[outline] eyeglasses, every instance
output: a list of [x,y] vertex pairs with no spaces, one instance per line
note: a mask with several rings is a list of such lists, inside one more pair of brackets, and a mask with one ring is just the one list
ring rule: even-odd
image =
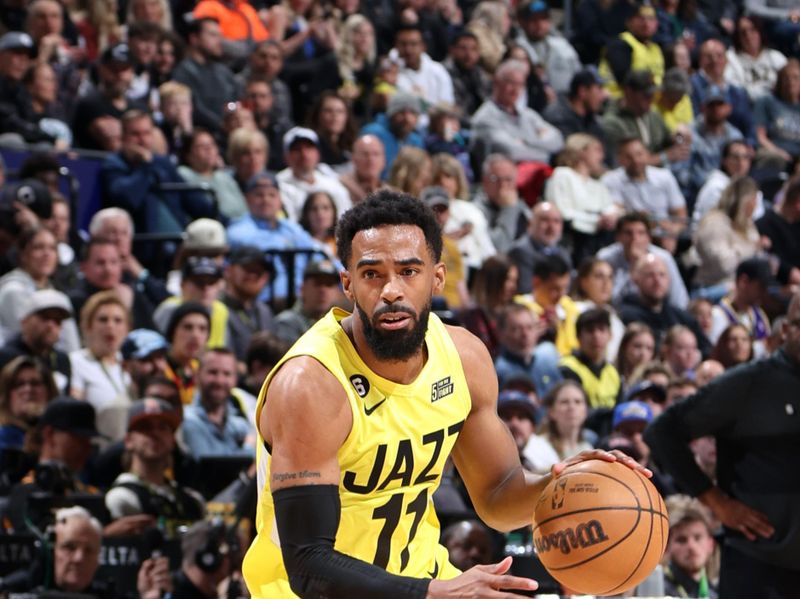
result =
[[512,176],[505,176],[489,175],[488,180],[492,183],[516,183],[516,177]]

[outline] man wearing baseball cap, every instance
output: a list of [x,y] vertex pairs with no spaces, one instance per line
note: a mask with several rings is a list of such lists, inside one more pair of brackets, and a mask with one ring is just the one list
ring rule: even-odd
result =
[[279,338],[289,343],[293,343],[317,321],[331,309],[341,297],[339,270],[333,262],[327,259],[310,262],[304,270],[300,297],[291,308],[286,309],[277,315],[274,322],[275,332]]
[[40,361],[53,375],[57,388],[62,392],[68,392],[71,375],[70,361],[67,354],[55,348],[61,332],[63,321],[72,316],[73,312],[69,299],[61,292],[49,288],[37,291],[30,295],[21,315],[21,332],[8,340],[0,350],[0,368],[16,357],[22,355],[29,356]]
[[340,215],[352,205],[349,193],[339,180],[337,174],[329,165],[320,162],[319,139],[315,131],[302,127],[294,127],[285,134],[283,140],[283,151],[287,167],[278,173],[276,177],[280,185],[284,207],[289,218],[295,221],[299,220],[301,210],[309,193],[313,191],[325,191],[332,197]]
[[167,367],[166,356],[170,345],[161,334],[153,330],[147,329],[136,329],[129,332],[121,347],[123,369],[129,373],[134,387],[133,396],[138,398],[143,390],[142,386],[147,378],[163,373]]
[[[443,243],[442,260],[445,264],[447,269],[444,287],[441,294],[445,299],[449,308],[455,309],[466,305],[469,301],[469,295],[466,284],[466,275],[462,255],[457,242],[445,234],[442,238]],[[439,186],[433,186],[423,189],[420,195],[420,200],[432,210],[440,227],[444,229],[450,214],[450,201],[447,191]]]
[[130,465],[127,471],[119,475],[106,495],[105,503],[113,519],[136,514],[147,514],[164,523],[168,536],[176,536],[178,526],[188,525],[202,518],[205,514],[204,501],[198,493],[177,483],[169,476],[175,444],[175,433],[181,422],[181,415],[165,401],[152,398],[145,398],[134,403],[129,410],[128,426],[124,442]]
[[407,145],[422,148],[424,144],[422,136],[416,131],[421,111],[420,101],[416,96],[403,92],[398,92],[390,98],[387,108],[386,113],[377,115],[374,121],[366,125],[361,131],[362,135],[371,134],[380,139],[384,146],[385,156],[385,166],[380,179],[386,179],[393,163],[402,147]]
[[274,272],[273,260],[264,252],[253,246],[240,246],[233,249],[228,255],[224,271],[225,289],[220,300],[229,308],[228,329],[229,347],[233,350],[240,362],[245,362],[247,349],[251,336],[259,331],[268,331],[273,329],[273,313],[265,303],[258,301],[258,297],[262,290],[268,283]]

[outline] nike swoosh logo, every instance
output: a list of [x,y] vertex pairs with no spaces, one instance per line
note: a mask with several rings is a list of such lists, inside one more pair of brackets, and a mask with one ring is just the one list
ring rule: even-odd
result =
[[433,571],[427,573],[429,574],[431,578],[436,578],[437,575],[439,571],[438,561],[435,561],[435,566]]
[[384,399],[376,404],[370,408],[366,406],[364,406],[364,410],[366,415],[369,416],[380,406],[386,401],[386,397]]

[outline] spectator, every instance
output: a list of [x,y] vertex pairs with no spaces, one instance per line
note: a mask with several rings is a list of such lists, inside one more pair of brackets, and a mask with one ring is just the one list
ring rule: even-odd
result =
[[100,557],[103,528],[99,521],[84,508],[79,506],[58,509],[55,514],[52,574],[52,585],[46,585],[56,592],[79,594],[94,596],[105,596],[109,593],[108,585],[95,580],[95,575],[100,564]]
[[425,150],[414,147],[402,147],[392,165],[387,183],[390,187],[409,194],[418,198],[422,190],[430,184],[432,165],[430,156]]
[[711,358],[717,361],[724,366],[726,370],[748,362],[754,359],[754,344],[749,332],[743,325],[738,324],[734,324],[729,326],[722,332],[715,345],[711,353]]
[[701,44],[699,54],[699,70],[691,77],[693,89],[692,100],[694,109],[697,114],[710,87],[715,86],[721,89],[731,107],[731,112],[727,120],[742,133],[749,144],[754,145],[756,138],[754,127],[754,120],[749,97],[743,88],[726,82],[725,73],[727,62],[726,51],[723,42],[718,39],[709,39]]
[[716,360],[709,359],[704,361],[698,366],[695,381],[699,388],[703,388],[709,383],[724,373],[724,366]]
[[702,113],[695,122],[691,130],[691,152],[689,160],[689,175],[688,184],[684,182],[684,187],[693,195],[700,189],[714,170],[719,167],[722,159],[722,150],[730,142],[743,139],[742,133],[727,121],[731,108],[721,90],[712,86],[706,93],[702,106]]
[[[318,247],[314,239],[298,225],[287,218],[280,218],[282,190],[275,175],[266,171],[253,176],[246,189],[246,199],[248,206],[248,213],[230,224],[227,231],[231,246],[251,245],[263,250],[311,250]],[[286,298],[289,292],[289,284],[298,290],[302,282],[302,271],[306,258],[295,260],[295,280],[290,283],[283,259],[276,261],[274,283],[269,290],[262,291],[260,299],[272,298]]]
[[578,267],[575,283],[575,291],[576,305],[581,314],[595,308],[603,308],[609,315],[611,337],[606,352],[606,360],[613,363],[617,358],[619,347],[625,331],[625,327],[611,304],[613,288],[613,269],[609,263],[596,257],[587,256]]
[[604,172],[604,151],[600,140],[587,134],[577,133],[567,138],[565,148],[559,156],[558,165],[545,186],[545,199],[558,207],[571,233],[573,259],[577,264],[586,256],[595,254],[597,250],[609,244],[612,240],[617,220],[623,211],[622,205],[614,200],[605,184],[596,179]]
[[779,259],[779,266],[776,278],[781,283],[800,284],[800,178],[792,178],[786,185],[782,203],[775,209],[766,212],[756,223],[758,230],[762,237],[769,239],[769,252]]
[[616,363],[617,369],[623,382],[627,386],[634,374],[644,365],[652,361],[655,355],[655,338],[651,329],[645,324],[638,322],[632,322],[626,326],[625,331],[620,342]]
[[268,283],[274,271],[273,265],[263,252],[255,247],[246,245],[234,248],[227,257],[224,274],[225,289],[220,299],[229,309],[227,337],[231,348],[240,362],[245,361],[248,346],[253,335],[259,331],[271,331],[274,327],[272,311],[267,305],[257,299],[262,290]]
[[153,319],[161,332],[165,331],[171,320],[171,316],[180,305],[186,302],[195,302],[201,304],[209,311],[211,322],[207,344],[208,348],[224,346],[228,344],[228,321],[230,312],[224,303],[217,299],[223,287],[223,268],[214,258],[203,256],[191,256],[186,259],[182,269],[181,291],[180,296],[173,296],[165,300],[156,309],[153,315]]
[[214,0],[202,0],[197,3],[192,11],[194,19],[210,18],[219,23],[220,32],[223,38],[222,44],[223,54],[229,62],[236,62],[247,57],[254,49],[256,44],[265,40],[270,37],[270,32],[251,3],[241,0],[236,0],[232,3],[228,4]]
[[172,72],[177,64],[182,60],[184,45],[183,40],[174,32],[170,30],[164,30],[162,27],[162,34],[158,41],[156,56],[153,65],[153,85],[160,85],[171,80]]
[[581,68],[581,63],[575,49],[558,32],[553,30],[548,6],[543,0],[519,3],[517,10],[517,16],[521,31],[514,40],[528,52],[531,63],[541,70],[541,75],[551,89],[558,94],[564,94],[570,89],[571,81]]
[[232,395],[236,382],[236,359],[234,354],[225,348],[214,348],[203,355],[198,373],[198,389],[191,405],[186,407],[181,435],[191,454],[196,458],[208,456],[255,456],[256,436],[252,423],[234,411],[233,406],[238,402]]
[[635,292],[634,284],[631,278],[631,272],[635,264],[643,255],[650,253],[659,256],[667,266],[669,274],[669,303],[678,308],[684,308],[688,305],[689,297],[674,258],[669,252],[651,243],[650,230],[651,226],[649,216],[643,212],[632,212],[621,217],[617,223],[615,243],[599,251],[597,257],[610,263],[614,269],[614,279],[613,296],[617,304],[623,296]]
[[[127,95],[134,76],[132,57],[128,45],[123,43],[118,43],[108,48],[102,53],[98,65],[98,84],[96,88],[82,95],[76,102],[71,125],[76,148],[117,151],[114,146],[120,120],[128,110],[145,108],[142,104],[130,100]],[[148,139],[148,151],[154,140]]]
[[537,394],[544,395],[552,385],[563,378],[558,370],[558,353],[553,343],[541,340],[549,325],[542,319],[539,319],[528,307],[520,304],[510,304],[499,313],[497,321],[497,328],[500,340],[498,354],[495,360],[495,366],[500,386],[514,375],[525,374],[535,382]]
[[33,65],[26,73],[23,79],[27,92],[30,110],[28,115],[30,122],[36,124],[42,133],[51,137],[56,147],[60,149],[73,146],[73,134],[66,121],[67,117],[57,97],[58,88],[55,72],[51,65],[39,62]]
[[686,135],[683,139],[672,136],[663,119],[652,107],[655,93],[658,88],[654,82],[653,75],[646,71],[637,70],[630,72],[624,81],[622,97],[608,106],[601,121],[607,144],[612,156],[619,156],[623,150],[622,146],[630,140],[636,139],[640,141],[645,150],[644,160],[646,164],[653,164],[668,167],[671,163],[683,163],[689,158],[690,141]]
[[154,23],[162,27],[163,30],[168,31],[173,30],[172,14],[168,0],[131,0],[127,4],[127,10],[125,22],[129,25],[136,23],[143,22]]
[[158,126],[166,140],[170,155],[176,157],[187,150],[184,145],[194,129],[193,120],[192,93],[190,88],[184,84],[169,80],[159,86],[158,91],[160,100],[161,116]]
[[187,183],[199,185],[208,185],[212,191],[220,214],[227,219],[233,219],[242,216],[246,211],[246,205],[243,195],[236,182],[228,171],[218,166],[222,163],[215,138],[207,131],[197,128],[188,136],[181,159],[181,164],[178,168],[179,174]]
[[632,274],[632,279],[637,284],[638,293],[624,297],[620,309],[620,316],[625,324],[636,321],[645,323],[652,329],[656,337],[656,341],[660,343],[666,331],[674,325],[681,324],[691,329],[700,344],[701,353],[706,356],[710,349],[695,319],[686,311],[667,302],[669,279],[666,263],[658,256],[653,254],[646,254],[636,262]]
[[92,238],[83,249],[83,255],[81,261],[81,278],[75,288],[70,292],[69,296],[76,313],[80,314],[83,306],[89,297],[100,291],[112,291],[117,294],[131,313],[132,326],[136,328],[153,328],[152,317],[155,305],[138,285],[129,285],[122,280],[122,267],[118,245],[108,239]]
[[621,166],[603,176],[601,180],[610,190],[613,199],[624,207],[627,212],[643,212],[651,214],[658,225],[661,246],[673,254],[677,246],[677,238],[686,227],[687,217],[686,203],[674,175],[667,169],[648,165],[648,153],[644,144],[638,138],[621,141],[617,157]]
[[170,344],[164,374],[167,378],[175,383],[178,388],[181,402],[184,406],[191,403],[194,397],[200,358],[208,342],[210,326],[210,317],[207,309],[199,303],[193,302],[185,302],[175,309],[171,317],[165,336]]
[[511,17],[509,7],[503,4],[499,4],[491,0],[484,0],[477,3],[471,13],[470,19],[465,28],[477,37],[481,62],[488,71],[494,72],[503,57],[507,47],[511,25]]
[[269,83],[273,97],[273,111],[275,116],[293,122],[292,101],[291,93],[286,83],[279,78],[284,66],[284,52],[280,43],[271,39],[260,43],[250,55],[248,64],[239,76],[239,82],[242,86],[246,81],[254,79],[264,80]]
[[289,344],[277,338],[274,333],[267,331],[258,331],[253,335],[247,348],[245,361],[246,367],[246,373],[243,383],[242,388],[255,396],[259,394],[263,383],[269,373],[290,348]]
[[574,302],[567,294],[570,283],[570,264],[555,253],[545,257],[534,265],[533,276],[533,292],[529,295],[518,296],[515,300],[525,305],[547,325],[546,338],[554,341],[561,356],[569,355],[573,350],[578,348],[578,340],[576,335],[575,324],[578,317],[578,309]]
[[611,339],[610,316],[604,308],[594,308],[584,312],[577,318],[576,325],[579,348],[561,359],[559,368],[563,377],[580,383],[584,389],[590,408],[612,408],[617,402],[622,390],[619,374],[614,365],[606,360],[608,346]]
[[447,549],[451,563],[463,571],[478,565],[491,563],[494,558],[491,533],[488,528],[477,520],[465,520],[448,525],[442,533],[442,543]]
[[712,318],[712,311],[713,303],[706,298],[700,297],[695,297],[689,304],[687,309],[692,316],[697,320],[699,328],[705,337],[710,343],[713,323]]
[[[732,180],[746,177],[750,171],[753,153],[751,147],[743,140],[733,140],[722,146],[721,159],[719,166],[708,175],[696,198],[692,216],[692,229],[696,228],[704,215],[710,210],[718,206],[723,191],[728,187]],[[759,190],[756,210],[753,216],[758,219],[764,214],[763,195]]]
[[270,149],[269,143],[264,133],[256,129],[240,128],[232,132],[228,140],[227,160],[231,168],[231,173],[239,186],[242,193],[246,193],[245,188],[253,176],[263,171],[267,168]]
[[369,113],[369,94],[375,78],[377,62],[375,31],[372,22],[362,14],[355,13],[348,16],[342,25],[339,41],[336,49],[339,74],[342,81],[339,93],[352,107],[353,114],[357,120],[363,121]]
[[462,132],[461,127],[462,112],[460,107],[446,104],[440,104],[430,107],[429,112],[429,119],[428,134],[425,139],[425,149],[429,154],[446,153],[456,157],[459,161],[468,179],[474,180],[468,149],[468,132]]
[[[21,315],[26,310],[26,301],[30,294],[39,289],[53,289],[52,278],[56,270],[58,260],[57,253],[57,244],[54,234],[40,225],[21,231],[17,240],[18,258],[18,267],[4,275],[0,280],[0,338],[9,339],[20,331]],[[77,328],[73,319],[68,319],[63,323],[59,346],[66,351],[72,351],[80,346]]]
[[309,262],[303,272],[303,281],[299,297],[293,306],[283,311],[276,316],[274,322],[274,332],[278,338],[288,343],[292,344],[315,323],[329,311],[341,297],[339,271],[331,261],[327,260]]
[[699,7],[697,2],[662,2],[657,11],[659,22],[658,33],[653,40],[660,45],[667,46],[678,40],[685,40],[693,49],[707,39],[717,34],[717,30],[712,23],[708,20],[706,15],[710,12],[705,5]]
[[607,45],[614,40],[626,30],[626,22],[630,15],[633,7],[625,0],[612,0],[608,2],[600,0],[583,0],[576,8],[574,25],[575,29],[571,41],[578,52],[582,62],[588,64],[597,64],[600,60]]
[[755,102],[761,97],[771,94],[776,83],[779,70],[784,67],[787,61],[786,57],[778,50],[766,47],[760,23],[758,17],[742,14],[736,20],[736,24],[733,36],[733,46],[727,49],[727,66],[724,74],[725,80],[746,90],[751,101]]
[[779,71],[773,93],[760,98],[755,102],[754,115],[756,136],[761,150],[769,156],[764,156],[763,160],[772,159],[773,163],[764,163],[765,168],[775,163],[777,170],[784,170],[800,151],[800,140],[798,140],[797,129],[800,125],[800,117],[797,112],[800,104],[800,61],[792,57]]
[[477,111],[481,104],[488,99],[491,93],[491,79],[489,75],[480,63],[480,51],[478,38],[474,33],[468,30],[463,30],[454,35],[450,44],[448,57],[443,64],[450,76],[453,85],[455,105],[461,107],[466,115],[470,115]]
[[41,289],[33,292],[27,299],[24,310],[20,314],[20,332],[8,339],[0,349],[0,369],[17,356],[28,356],[35,359],[50,371],[60,393],[65,393],[70,389],[71,375],[69,356],[55,347],[61,331],[63,321],[72,316],[73,312],[68,298],[60,292],[50,289]]
[[181,233],[191,219],[213,215],[214,207],[204,193],[196,191],[180,192],[160,190],[163,183],[185,183],[167,157],[155,155],[152,149],[154,127],[150,115],[139,111],[131,111],[123,116],[123,146],[120,152],[109,157],[103,164],[100,175],[105,203],[125,209],[130,213],[137,231],[144,233]]
[[151,398],[145,398],[130,406],[125,437],[125,452],[129,462],[128,469],[118,476],[105,496],[105,504],[112,518],[144,514],[153,518],[168,538],[177,538],[180,526],[188,526],[204,517],[205,511],[204,500],[198,493],[172,480],[169,474],[172,464],[176,431],[181,423],[181,414],[165,401]]
[[693,379],[695,375],[694,369],[702,360],[698,349],[698,339],[693,331],[684,325],[674,325],[669,329],[664,337],[661,348],[662,361],[670,373],[672,379],[684,378]]
[[338,219],[336,204],[330,194],[324,191],[309,192],[300,213],[299,224],[313,238],[333,257],[336,253],[335,229]]
[[[461,255],[457,243],[448,236],[442,235],[443,246],[441,260],[446,268],[444,284],[440,294],[445,300],[448,309],[459,309],[469,304],[470,300],[466,284],[466,274]],[[431,186],[423,189],[418,198],[433,210],[438,224],[443,229],[449,219],[450,207],[450,202],[446,189],[436,186]]]
[[455,157],[448,154],[440,153],[432,156],[432,184],[439,186],[447,191],[450,202],[449,217],[443,229],[444,234],[457,242],[466,266],[472,271],[480,268],[484,260],[496,254],[496,250],[491,240],[488,224],[482,210],[469,200],[470,194],[469,187],[463,166]]
[[[192,525],[184,534],[181,540],[181,568],[177,575],[171,595],[176,599],[193,598],[213,599],[216,595],[216,588],[232,573],[231,561],[237,558],[232,552],[227,536],[223,532],[225,528],[207,521],[200,521]],[[218,556],[209,560],[209,555]]]
[[129,98],[147,103],[151,101],[152,95],[157,93],[158,86],[155,82],[152,73],[157,52],[158,42],[163,32],[159,25],[152,23],[143,22],[129,26],[127,34],[129,47],[134,69],[135,75],[127,94]]
[[622,89],[630,74],[637,71],[649,71],[655,85],[661,85],[664,73],[664,59],[660,46],[652,40],[657,31],[658,25],[655,9],[650,4],[642,3],[630,10],[625,21],[625,30],[615,39],[608,42],[605,56],[600,65],[600,72],[607,82],[607,89],[612,97],[619,98],[623,93]]
[[472,117],[473,137],[473,153],[478,156],[484,156],[493,152],[503,152],[516,163],[533,161],[547,163],[551,155],[559,151],[563,145],[563,138],[560,131],[546,121],[535,111],[526,107],[521,110],[517,110],[517,102],[524,87],[527,76],[525,64],[515,60],[503,62],[494,73],[492,98],[484,102]]
[[421,110],[419,101],[415,96],[399,91],[390,98],[385,114],[379,114],[374,121],[362,128],[361,135],[374,135],[383,143],[386,161],[386,165],[381,175],[382,180],[386,178],[391,167],[401,148],[405,146],[423,147],[423,138],[416,130],[419,120]]
[[570,257],[566,250],[560,246],[563,229],[563,217],[556,205],[548,201],[536,203],[532,211],[526,235],[519,237],[511,246],[509,250],[509,256],[514,262],[519,270],[518,285],[518,293],[529,293],[532,289],[532,278],[535,264],[548,255],[559,255],[570,264]]
[[317,133],[319,141],[320,162],[332,166],[337,173],[346,172],[351,165],[352,149],[356,134],[356,129],[352,112],[344,98],[337,92],[326,90],[316,100],[309,116],[310,128]]
[[472,296],[474,301],[470,307],[460,312],[459,317],[464,326],[481,340],[493,357],[497,355],[499,343],[499,333],[497,327],[497,321],[503,309],[512,304],[514,297],[517,292],[518,268],[506,255],[497,254],[487,258],[475,274],[472,287]]
[[22,355],[13,359],[0,370],[0,451],[11,449],[23,450],[26,433],[33,429],[45,410],[48,403],[58,394],[50,371],[32,357]]
[[316,190],[323,190],[329,192],[336,202],[338,213],[343,214],[351,205],[350,196],[346,188],[340,183],[336,174],[330,166],[320,161],[320,143],[318,135],[312,130],[301,127],[295,127],[287,132],[283,140],[283,147],[287,168],[275,175],[280,185],[284,208],[289,218],[296,222],[303,204],[309,192]]
[[605,134],[599,119],[606,97],[606,92],[602,85],[603,81],[595,69],[590,67],[575,73],[569,84],[569,88],[566,94],[561,95],[543,111],[542,116],[559,130],[565,139],[576,133],[585,133],[591,135],[605,143]]
[[743,260],[755,256],[761,247],[761,240],[752,218],[756,206],[758,186],[749,176],[732,181],[723,193],[717,208],[709,211],[700,222],[694,237],[694,247],[700,259],[695,281],[713,300],[725,295],[733,285],[736,266]]
[[144,397],[144,385],[146,380],[164,372],[167,366],[166,357],[169,348],[169,344],[164,337],[155,331],[147,329],[135,329],[127,335],[120,349],[120,353],[122,360],[122,367],[129,376],[131,383],[130,392],[132,397],[138,399]]
[[103,291],[89,297],[81,310],[81,328],[86,348],[69,353],[72,375],[70,393],[72,397],[89,402],[95,408],[98,430],[105,436],[114,441],[119,440],[124,436],[128,409],[132,401],[128,389],[132,380],[122,366],[121,348],[130,328],[129,312],[119,297],[112,291]]
[[452,105],[455,101],[452,82],[446,69],[439,63],[433,60],[426,52],[426,46],[421,28],[417,25],[401,25],[395,32],[395,51],[401,62],[397,85],[399,91],[416,96],[422,104],[423,113],[430,106],[444,102]]
[[655,101],[655,110],[659,113],[667,127],[672,134],[680,133],[682,136],[687,134],[686,129],[691,126],[694,121],[694,113],[691,101],[691,84],[688,73],[679,67],[670,67],[665,74],[661,88]]
[[648,464],[650,460],[650,449],[644,441],[642,435],[647,425],[653,418],[652,410],[647,403],[633,399],[617,404],[614,409],[612,419],[612,430],[608,438],[600,445],[615,449],[619,449],[632,457],[642,465]]
[[340,175],[340,181],[350,193],[351,203],[355,204],[364,200],[368,194],[375,192],[385,187],[382,176],[386,163],[385,149],[382,141],[378,136],[371,134],[361,134],[353,144],[352,155],[352,171],[344,174]]
[[666,554],[669,560],[664,569],[664,591],[667,596],[705,597],[717,599],[718,595],[716,586],[710,578],[708,570],[711,564],[715,545],[713,536],[715,528],[710,511],[699,501],[683,495],[676,495],[667,498],[666,503],[669,514],[670,527]]
[[[653,423],[645,434],[656,458],[684,489],[710,507],[724,527],[726,535],[722,550],[719,593],[721,597],[746,597],[753,594],[771,593],[777,597],[792,597],[796,591],[798,576],[791,547],[797,546],[797,531],[787,523],[797,512],[791,468],[785,470],[790,450],[785,443],[797,435],[797,424],[787,413],[795,410],[781,407],[795,402],[800,355],[800,296],[795,295],[789,305],[783,347],[767,359],[732,369],[688,399],[672,406]],[[714,482],[700,470],[689,447],[690,441],[708,435],[716,437],[718,480]],[[778,406],[772,419],[764,411],[765,401]],[[764,485],[766,481],[771,481],[768,493]]]
[[506,252],[510,250],[515,240],[519,239],[526,231],[530,217],[530,210],[519,196],[516,188],[517,176],[517,168],[510,158],[501,154],[489,154],[482,165],[482,187],[473,200],[483,213],[487,222],[492,243],[499,252]]
[[5,133],[14,133],[20,135],[25,142],[53,142],[53,137],[49,135],[33,124],[30,103],[23,84],[24,76],[29,70],[31,59],[35,51],[34,41],[27,33],[16,31],[11,31],[0,37],[0,129]]
[[176,67],[173,72],[173,79],[188,86],[192,91],[194,124],[205,128],[217,135],[221,134],[221,122],[219,116],[226,104],[237,100],[240,95],[239,87],[231,70],[220,61],[223,55],[222,36],[219,23],[215,18],[201,17],[192,21],[188,27],[187,34],[188,44],[186,57]]
[[770,264],[766,259],[751,258],[742,261],[737,265],[732,291],[711,308],[711,326],[708,338],[712,343],[716,343],[723,331],[733,324],[741,324],[753,339],[757,358],[763,357],[769,353],[765,346],[770,335],[770,322],[768,316],[761,307],[772,279]]
[[499,393],[497,408],[498,415],[508,429],[516,444],[520,457],[522,467],[529,472],[540,474],[548,472],[552,465],[558,461],[553,450],[542,437],[535,434],[538,421],[537,407],[526,394],[520,391],[505,390]]
[[581,385],[570,379],[565,379],[552,387],[542,400],[543,407],[546,411],[546,419],[543,424],[542,436],[552,448],[559,462],[586,450],[592,449],[595,435],[585,427],[587,416],[590,410],[589,402],[585,391]]
[[[252,111],[256,127],[267,137],[269,148],[281,148],[283,138],[293,125],[290,119],[277,112],[274,102],[275,98],[270,83],[264,79],[252,78],[247,80],[244,86],[244,94],[243,101]],[[269,170],[281,170],[287,165],[281,152],[275,151],[270,153],[267,163]]]
[[698,391],[699,387],[696,381],[685,377],[682,377],[671,380],[668,385],[666,391],[666,399],[663,407],[665,409],[674,403],[681,402]]

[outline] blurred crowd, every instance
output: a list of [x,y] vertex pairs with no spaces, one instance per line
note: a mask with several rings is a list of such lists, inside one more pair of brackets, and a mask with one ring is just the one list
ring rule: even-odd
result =
[[[444,233],[445,289],[431,307],[446,323],[464,326],[483,341],[494,360],[500,390],[498,410],[518,445],[523,466],[535,474],[586,448],[620,449],[649,467],[670,508],[670,540],[660,593],[714,598],[719,520],[653,454],[642,432],[664,410],[699,392],[725,372],[775,354],[800,322],[785,315],[800,278],[800,13],[793,3],[768,0],[579,0],[575,2],[481,0],[0,0],[0,519],[0,548],[35,543],[37,558],[0,550],[0,593],[40,588],[100,596],[246,597],[240,574],[241,553],[252,538],[256,494],[254,405],[264,377],[296,340],[331,308],[351,309],[341,291],[334,233],[338,217],[370,193],[387,187],[409,193],[433,210]],[[479,524],[456,471],[450,467],[434,499],[453,562],[463,569],[508,553],[535,561],[529,529],[503,536]],[[690,444],[697,466],[716,481],[715,438],[703,435]],[[65,159],[96,166],[99,206],[63,164]],[[122,576],[118,549],[127,543],[137,552]]]

